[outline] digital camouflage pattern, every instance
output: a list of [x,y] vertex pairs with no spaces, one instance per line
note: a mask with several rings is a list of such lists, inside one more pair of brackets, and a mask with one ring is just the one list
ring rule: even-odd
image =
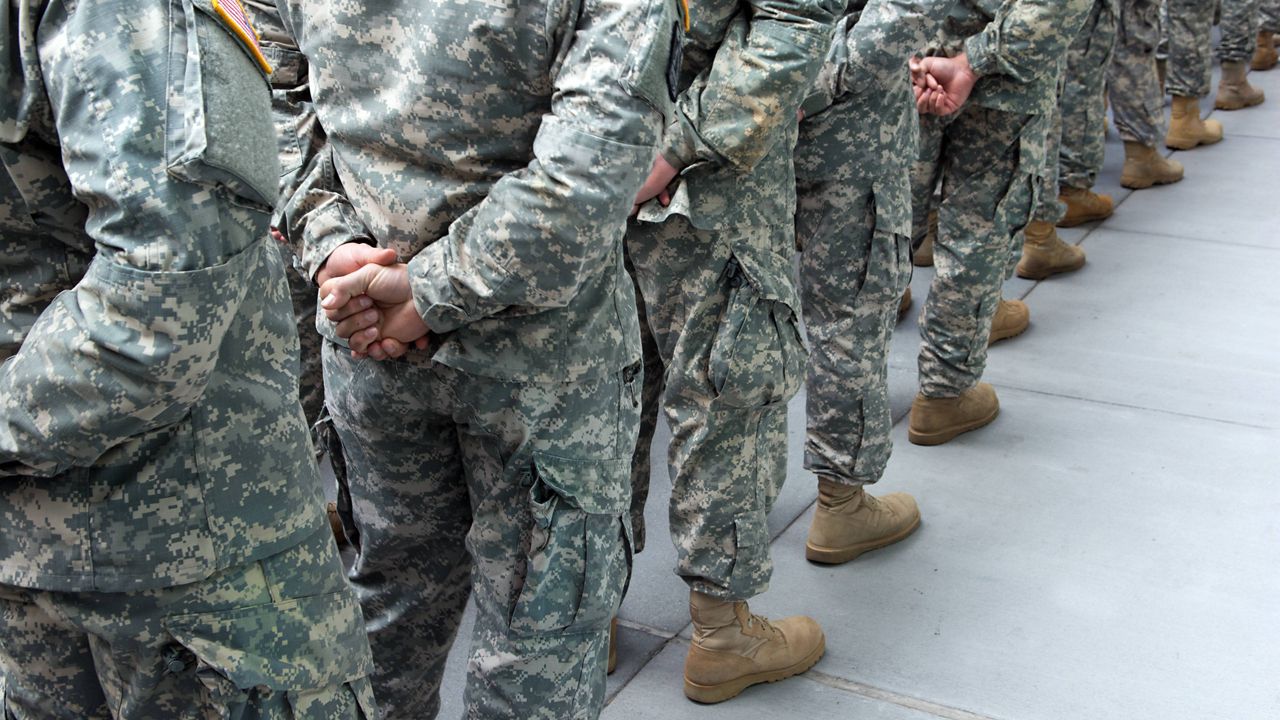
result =
[[[336,551],[326,533],[315,467],[296,395],[296,344],[282,264],[265,237],[277,172],[266,79],[246,46],[205,2],[104,2],[70,7],[26,0],[0,21],[7,52],[0,62],[0,162],[0,242],[4,247],[2,314],[7,358],[0,370],[0,588],[6,621],[0,631],[0,689],[8,713],[22,719],[76,702],[85,717],[105,716],[104,698],[120,718],[202,717],[247,705],[277,708],[273,717],[344,718],[373,717],[367,691],[356,688],[370,663],[353,594],[343,584]],[[190,671],[159,672],[159,648],[182,645],[193,655]],[[249,690],[257,684],[272,687],[274,700]],[[271,586],[250,589],[243,576]]]
[[1259,0],[1259,30],[1273,33],[1280,32],[1280,0]]
[[807,374],[805,468],[821,477],[849,485],[879,481],[892,450],[886,362],[900,298],[910,280],[911,168],[918,137],[918,120],[906,59],[922,51],[936,32],[954,0],[854,0],[837,26],[832,46],[806,107],[795,155],[797,187],[796,244],[801,249],[800,286],[805,322],[811,349]]
[[0,714],[15,720],[60,717],[109,720],[202,720],[211,717],[336,720],[377,720],[368,673],[372,664],[357,602],[343,580],[341,562],[326,527],[290,550],[251,563],[228,568],[196,584],[122,593],[62,593],[0,585],[0,612],[5,618],[0,645]]
[[1221,35],[1217,50],[1219,62],[1249,62],[1256,47],[1256,40],[1259,29],[1261,0],[1221,0],[1221,15],[1219,26]]
[[925,213],[940,182],[939,230],[934,249],[935,274],[921,314],[920,390],[927,397],[954,397],[977,384],[985,367],[991,322],[1000,299],[1000,289],[1020,255],[1019,235],[1030,219],[1045,172],[1045,143],[1063,59],[1093,0],[1014,0],[960,0],[944,24],[940,49],[964,50],[979,78],[966,107],[949,117],[922,117],[918,159],[913,169],[914,238],[923,238],[928,226]]
[[1139,143],[1148,147],[1155,147],[1162,142],[1168,131],[1168,121],[1164,109],[1164,95],[1160,87],[1156,64],[1156,51],[1159,45],[1161,4],[1159,0],[1122,0],[1118,19],[1115,55],[1107,74],[1107,85],[1115,127],[1122,140]]
[[1050,116],[1045,148],[1046,168],[1033,219],[1056,224],[1065,215],[1066,207],[1059,199],[1061,186],[1085,189],[1093,187],[1103,163],[1105,152],[1105,89],[1106,71],[1111,62],[1115,42],[1116,14],[1111,0],[1096,0],[1069,48],[1060,86],[1058,100]]
[[975,87],[967,103],[1017,114],[1048,114],[1055,102],[1061,62],[1066,54],[1066,50],[1092,4],[1089,0],[958,0],[945,22],[933,54],[955,55],[964,50],[975,73],[982,79]]
[[[772,571],[767,516],[786,477],[786,405],[803,384],[807,352],[799,331],[800,302],[791,278],[792,228],[741,228],[731,237],[697,228],[679,216],[662,223],[631,223],[626,240],[636,282],[646,300],[645,328],[651,333],[660,362],[657,394],[673,435],[667,454],[673,488],[669,515],[672,540],[677,550],[676,572],[693,590],[724,599],[746,599],[766,591]],[[636,453],[648,452],[652,437],[642,438]],[[645,412],[656,416],[659,408],[646,405]]]
[[[430,349],[395,362],[353,361],[337,342],[324,346],[327,399],[346,452],[357,556],[349,576],[360,596],[375,660],[374,686],[387,719],[432,717],[438,711],[440,675],[471,585],[478,609],[465,700],[469,718],[591,718],[603,704],[607,627],[627,577],[626,537],[627,475],[638,411],[627,398],[625,415],[619,408],[620,376],[640,358],[633,288],[624,273],[621,241],[630,205],[651,164],[664,117],[671,110],[666,78],[678,4],[635,0],[550,0],[469,4],[449,1],[367,0],[344,3],[292,0],[281,5],[284,22],[308,60],[311,95],[326,141],[285,208],[287,236],[299,245],[308,276],[342,243],[363,242],[394,248],[409,267],[415,303],[432,332]],[[569,618],[566,603],[587,588],[592,610]],[[567,538],[574,523],[591,525],[590,534]],[[535,455],[545,482],[532,482]]]
[[[633,495],[647,498],[653,433],[661,406],[674,433],[667,455],[673,488],[670,513],[679,573],[693,589],[722,599],[746,599],[765,590],[771,572],[765,514],[785,476],[785,402],[799,389],[806,350],[793,335],[799,307],[789,261],[794,245],[795,179],[792,157],[797,135],[797,113],[830,44],[833,23],[843,7],[841,0],[716,0],[696,3],[690,18],[675,118],[666,129],[660,152],[680,171],[668,208],[650,200],[628,228],[628,255],[642,302],[645,357],[644,414],[632,472]],[[643,508],[635,504],[631,517],[642,518]],[[690,297],[693,288],[707,295]]]
[[1211,85],[1212,59],[1212,25],[1216,3],[1203,0],[1167,0],[1165,7],[1165,31],[1168,44],[1168,60],[1166,86],[1167,92],[1172,95],[1200,98],[1209,94]]
[[[356,360],[332,343],[324,349],[330,403],[349,461],[354,517],[359,528],[355,561],[349,575],[362,600],[377,667],[376,687],[387,718],[431,718],[439,711],[438,692],[448,650],[454,639],[473,577],[477,614],[467,671],[466,718],[596,718],[603,704],[609,621],[620,601],[631,563],[626,513],[629,502],[629,463],[638,421],[640,380],[634,367],[594,381],[545,384],[496,380],[448,368],[419,353],[386,364]],[[387,416],[413,421],[386,423]]]

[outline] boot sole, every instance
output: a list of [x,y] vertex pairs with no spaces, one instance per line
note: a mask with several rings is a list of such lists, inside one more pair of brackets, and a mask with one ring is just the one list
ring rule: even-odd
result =
[[846,563],[868,552],[888,546],[904,539],[910,535],[919,527],[921,519],[918,513],[909,527],[890,536],[844,548],[830,548],[819,546],[806,542],[806,559],[812,562],[830,565],[836,565]]
[[915,430],[908,426],[908,440],[913,444],[925,446],[934,446],[943,444],[960,435],[984,427],[992,422],[999,414],[998,406],[990,415],[958,426],[928,433]]
[[990,337],[988,343],[988,347],[1002,341],[1018,337],[1027,331],[1030,326],[1030,322],[1015,332]]
[[1055,224],[1057,228],[1071,228],[1088,223],[1100,221],[1110,218],[1114,212],[1108,213],[1075,218],[1070,220],[1064,219]]
[[1234,111],[1260,105],[1265,101],[1265,99],[1261,99],[1255,102],[1225,102],[1221,103],[1215,102],[1215,109],[1226,111]]
[[785,668],[771,671],[756,673],[713,685],[703,685],[684,678],[684,690],[686,697],[693,701],[704,704],[714,704],[734,698],[751,685],[776,682],[802,673],[813,667],[821,658],[825,652],[825,637],[823,637],[814,651],[799,661]]
[[[1073,264],[1072,266],[1032,273],[1024,270],[1020,265],[1016,268],[1016,273],[1020,278],[1035,280],[1043,280],[1058,274],[1074,272],[1082,268],[1085,264],[1085,260],[1082,259],[1078,264]],[[1025,327],[1023,330],[1007,337],[1014,337],[1025,331]]]
[[1178,139],[1169,139],[1167,138],[1165,142],[1166,147],[1172,149],[1186,151],[1202,145],[1206,146],[1215,144],[1221,141],[1222,138],[1207,140],[1200,140],[1192,139],[1188,140]]

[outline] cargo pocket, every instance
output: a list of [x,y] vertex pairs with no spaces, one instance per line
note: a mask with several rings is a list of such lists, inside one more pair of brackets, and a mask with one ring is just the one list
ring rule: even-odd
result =
[[724,268],[723,280],[727,286],[729,298],[721,317],[708,359],[708,376],[719,403],[730,407],[753,408],[788,402],[803,384],[808,352],[800,332],[798,310],[800,304],[791,275],[790,261],[772,252],[736,248]]
[[574,460],[536,452],[533,461],[533,482],[528,495],[534,523],[523,583],[510,617],[510,630],[520,634],[551,633],[588,633],[605,628],[619,605],[629,579],[632,551],[628,516],[630,499],[630,459],[606,460]]
[[769,556],[769,541],[766,520],[762,511],[750,510],[737,514],[734,518],[734,539],[735,549],[732,568],[730,572],[728,592],[733,598],[748,598],[759,594],[767,584],[771,568]]
[[170,673],[193,673],[204,689],[212,717],[239,717],[229,712],[272,696],[293,708],[295,717],[342,720],[363,716],[371,719],[376,717],[367,678],[373,667],[359,606],[352,593],[345,591],[226,611],[177,616],[167,619],[163,625],[178,645],[162,657]]
[[279,175],[276,134],[272,119],[270,90],[264,69],[232,24],[219,15],[211,0],[181,0],[182,21],[175,20],[175,36],[184,33],[186,42],[174,42],[170,57],[170,89],[166,121],[165,155],[168,173],[184,181],[221,186],[237,197],[267,209],[275,204]]

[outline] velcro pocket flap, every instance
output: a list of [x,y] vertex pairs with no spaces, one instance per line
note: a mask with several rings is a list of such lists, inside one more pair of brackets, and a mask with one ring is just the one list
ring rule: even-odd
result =
[[589,514],[614,515],[628,512],[630,503],[630,459],[602,460],[585,460],[571,459],[543,453],[534,453],[533,462],[539,479],[561,499]]
[[353,681],[371,674],[372,663],[360,609],[353,594],[345,591],[226,611],[177,616],[165,621],[166,630],[202,662],[226,677],[242,690],[260,686],[276,690],[287,691],[331,686]]

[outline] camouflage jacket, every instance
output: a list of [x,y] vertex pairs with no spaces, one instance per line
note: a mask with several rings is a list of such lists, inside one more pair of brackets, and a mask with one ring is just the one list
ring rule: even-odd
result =
[[682,171],[669,208],[650,201],[638,217],[645,222],[660,222],[672,214],[684,215],[699,229],[790,225],[795,210],[795,183],[792,155],[797,136],[797,113],[830,45],[832,27],[843,8],[843,0],[709,0],[693,3],[680,85],[682,89],[674,122],[665,130],[662,154]]
[[912,218],[910,174],[919,128],[907,59],[922,52],[937,32],[955,0],[852,0],[835,29],[832,45],[812,91],[803,106],[806,121],[812,122],[828,111],[844,115],[839,122],[832,120],[832,151],[822,153],[823,164],[858,167],[875,193],[876,229],[909,236]]
[[434,360],[470,373],[520,381],[555,382],[584,380],[613,372],[640,357],[633,289],[622,264],[621,241],[634,195],[650,169],[664,115],[670,110],[669,60],[678,0],[503,0],[488,4],[427,0],[356,0],[344,3],[290,0],[280,3],[283,19],[309,62],[312,97],[327,143],[286,208],[289,237],[302,245],[304,266],[313,275],[335,247],[350,241],[392,247],[409,267],[416,306],[433,334]]
[[145,1],[104,0],[67,5],[39,0],[18,0],[0,22],[5,53],[0,54],[0,258],[0,311],[8,357],[0,367],[0,583],[54,590],[131,590],[195,582],[220,569],[276,553],[323,526],[318,480],[296,392],[297,344],[282,264],[264,237],[278,175],[265,68],[243,29],[207,0]]
[[946,20],[936,49],[949,55],[965,52],[973,69],[980,78],[968,102],[993,109],[1026,114],[1044,114],[1051,111],[1057,100],[1057,83],[1070,45],[1093,5],[1093,0],[959,0]]

